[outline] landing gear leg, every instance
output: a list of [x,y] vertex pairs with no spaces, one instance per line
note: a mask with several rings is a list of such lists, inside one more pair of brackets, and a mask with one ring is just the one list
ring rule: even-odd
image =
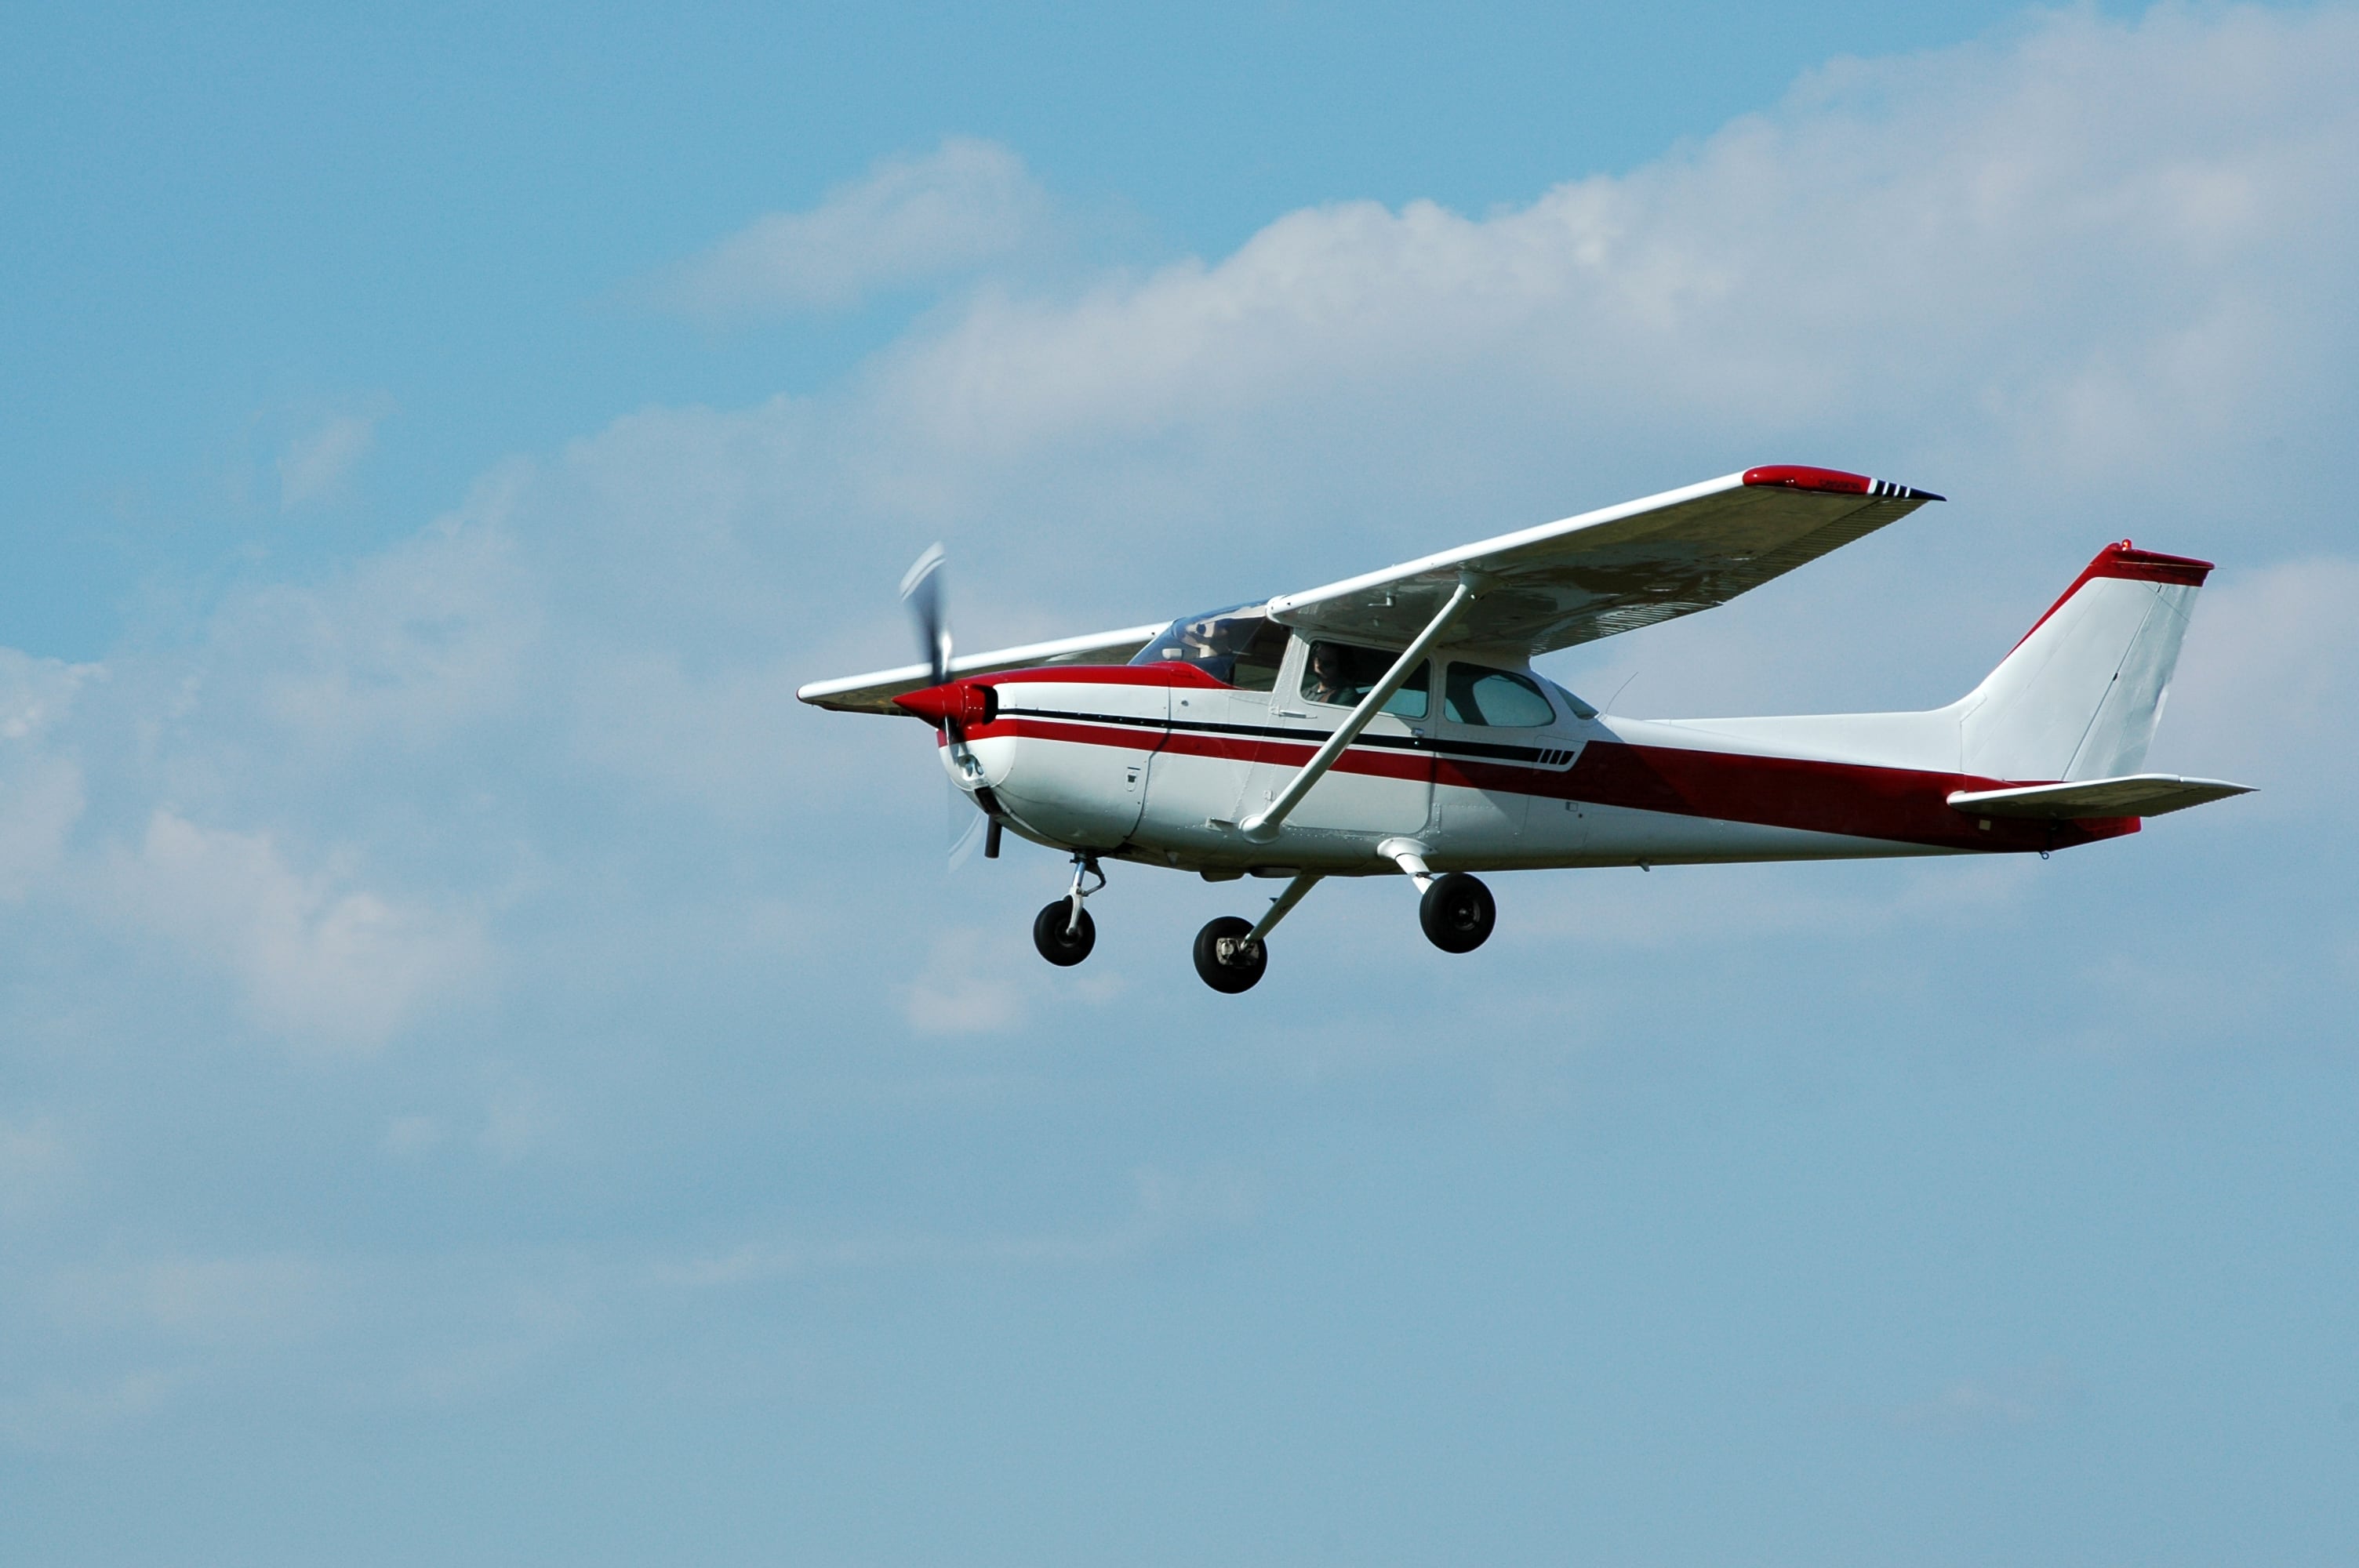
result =
[[[1050,963],[1063,968],[1078,964],[1087,957],[1094,946],[1094,923],[1084,907],[1084,899],[1106,886],[1106,880],[1093,855],[1078,849],[1073,852],[1073,874],[1068,895],[1041,908],[1033,924],[1033,935],[1037,950]],[[1094,885],[1086,885],[1089,878],[1094,878]]]

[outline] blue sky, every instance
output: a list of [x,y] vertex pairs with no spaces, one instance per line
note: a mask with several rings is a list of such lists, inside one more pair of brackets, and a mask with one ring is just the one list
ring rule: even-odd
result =
[[[2340,474],[2355,411],[2359,16],[2347,8],[1414,10],[1284,5],[1120,14],[86,11],[18,23],[0,60],[0,1551],[12,1562],[2345,1562],[2359,1549],[2354,844],[2338,794],[2359,687],[2359,557]],[[1647,715],[1932,706],[1966,689],[2108,539],[2217,559],[2153,762],[2265,790],[2049,862],[1697,869],[1501,877],[1501,933],[1468,959],[1428,948],[1399,885],[1326,886],[1288,923],[1259,990],[1218,999],[1187,968],[1187,938],[1240,892],[1117,868],[1089,965],[1051,972],[1024,937],[1061,870],[1027,847],[944,876],[945,807],[923,730],[802,709],[795,685],[907,657],[893,583],[927,541],[946,538],[963,645],[1099,629],[1284,589],[1764,460],[1855,467],[1952,498],[1731,608],[1552,659],[1560,679]]]

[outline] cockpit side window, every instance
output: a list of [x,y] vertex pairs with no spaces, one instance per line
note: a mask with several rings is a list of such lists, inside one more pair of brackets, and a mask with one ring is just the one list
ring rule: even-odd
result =
[[1555,717],[1553,707],[1534,681],[1520,674],[1453,661],[1446,676],[1445,714],[1452,721],[1472,726],[1533,728],[1549,724]]
[[[1305,665],[1300,696],[1311,702],[1348,708],[1356,706],[1380,682],[1399,656],[1394,653],[1323,641],[1311,643]],[[1408,720],[1425,719],[1430,704],[1430,663],[1421,662],[1398,689],[1384,703],[1383,711]]]
[[1194,665],[1217,680],[1245,691],[1272,692],[1288,641],[1288,630],[1268,620],[1259,606],[1238,606],[1175,621],[1128,661],[1135,665],[1175,661]]

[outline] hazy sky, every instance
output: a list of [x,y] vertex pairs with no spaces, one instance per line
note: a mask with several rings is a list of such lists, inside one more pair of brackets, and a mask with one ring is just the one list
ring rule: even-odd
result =
[[[1867,5],[1485,9],[1287,5],[992,12],[67,8],[14,22],[0,67],[0,1556],[42,1563],[2332,1563],[2359,1558],[2359,844],[2344,798],[2359,683],[2359,535],[2343,477],[2359,410],[2359,10]],[[1426,945],[1404,882],[1326,883],[1279,934],[1259,989],[1216,997],[1188,965],[1195,928],[1269,892],[1114,866],[1088,965],[1051,970],[1026,935],[1063,867],[1029,845],[946,875],[944,790],[922,727],[802,708],[795,686],[910,657],[894,583],[940,537],[962,647],[1090,631],[1304,587],[1502,530],[1772,460],[1855,468],[1952,498],[1733,606],[1549,661],[1576,690],[1648,716],[1936,706],[1970,687],[2107,540],[2216,559],[2152,763],[2264,789],[2054,860],[1500,876],[1498,935],[1467,958]]]

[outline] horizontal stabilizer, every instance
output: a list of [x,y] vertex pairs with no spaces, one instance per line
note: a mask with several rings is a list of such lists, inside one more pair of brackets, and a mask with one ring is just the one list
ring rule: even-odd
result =
[[2250,787],[2223,781],[2188,778],[2167,774],[2140,774],[1973,792],[1954,792],[1946,796],[1951,806],[1969,815],[1994,817],[2070,819],[2156,816],[2250,792]]

